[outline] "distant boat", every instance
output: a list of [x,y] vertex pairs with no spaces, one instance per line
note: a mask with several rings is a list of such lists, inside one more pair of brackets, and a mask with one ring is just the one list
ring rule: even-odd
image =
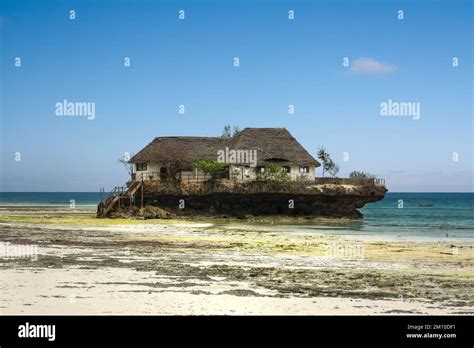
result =
[[421,202],[420,201],[419,206],[424,207],[429,207],[433,206],[433,203],[429,202]]

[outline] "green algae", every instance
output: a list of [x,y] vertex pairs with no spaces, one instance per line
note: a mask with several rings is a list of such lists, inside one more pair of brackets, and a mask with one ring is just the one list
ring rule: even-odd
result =
[[[405,243],[357,241],[363,250],[361,256],[348,258],[327,257],[332,243],[342,248],[352,248],[356,242],[332,235],[313,236],[271,232],[271,226],[248,223],[237,226],[220,222],[202,226],[191,226],[182,220],[156,220],[100,219],[90,216],[52,216],[0,215],[0,221],[12,226],[2,226],[2,241],[7,242],[77,250],[68,254],[54,255],[39,255],[35,261],[28,259],[0,259],[0,268],[23,268],[32,269],[69,268],[93,269],[112,268],[132,268],[138,271],[154,272],[160,276],[169,276],[176,280],[168,286],[178,287],[191,279],[198,279],[212,285],[214,277],[224,278],[228,281],[240,281],[248,283],[254,290],[263,289],[282,297],[293,296],[303,297],[330,296],[377,299],[390,298],[424,299],[428,301],[456,302],[463,307],[473,305],[474,272],[473,268],[474,250],[471,246],[460,246]],[[150,232],[139,230],[117,232],[112,228],[121,225],[132,227],[143,225],[156,225],[158,230]],[[315,268],[311,262],[322,259],[329,262]],[[234,291],[234,296],[245,296],[251,294],[245,291]],[[80,230],[80,227],[99,227],[103,229]],[[270,261],[254,261],[262,256],[268,257]],[[158,286],[151,282],[141,284],[151,288]],[[286,256],[294,256],[299,263]],[[164,233],[163,227],[169,227],[168,232]],[[199,222],[209,222],[214,220],[199,220]]]

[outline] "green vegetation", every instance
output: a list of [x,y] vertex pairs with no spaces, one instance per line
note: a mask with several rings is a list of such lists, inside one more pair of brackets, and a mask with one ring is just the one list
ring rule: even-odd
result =
[[118,159],[118,162],[123,165],[127,172],[130,177],[132,177],[134,166],[134,164],[133,163],[129,163],[130,158],[134,156],[133,155],[129,153],[125,153],[123,157]]
[[322,165],[322,177],[324,177],[325,173],[326,172],[327,172],[333,177],[335,177],[339,171],[339,167],[331,158],[329,154],[324,147],[320,147],[317,156],[320,161],[321,159]]
[[195,163],[194,162],[194,167],[198,169],[204,171],[205,175],[209,174],[211,176],[211,180],[214,180],[222,178],[226,178],[228,175],[229,168],[229,164],[216,161],[208,160],[201,160]]
[[352,171],[349,176],[351,178],[373,178],[374,176],[366,172],[358,171]]
[[233,126],[233,128],[232,129],[230,125],[225,125],[224,128],[221,138],[228,139],[232,138],[239,134],[241,131],[241,129],[237,126]]
[[271,181],[286,182],[290,182],[290,177],[286,171],[279,165],[270,163],[265,166],[265,171],[263,172],[257,172],[257,180],[262,181]]
[[[0,223],[22,223],[45,224],[49,224],[66,226],[89,227],[108,227],[114,225],[134,225],[150,223],[152,222],[141,220],[135,220],[123,218],[114,218],[98,219],[95,217],[95,213],[91,213],[89,217],[79,216],[81,217],[69,216],[65,212],[65,216],[51,216],[45,215],[41,216],[21,215],[9,215],[11,216],[4,215],[0,216]],[[154,220],[154,223],[169,223],[169,220]]]

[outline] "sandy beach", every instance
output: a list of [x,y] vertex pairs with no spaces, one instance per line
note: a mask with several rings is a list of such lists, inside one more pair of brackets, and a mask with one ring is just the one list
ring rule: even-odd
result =
[[[302,222],[271,220],[261,222],[214,220],[204,221],[96,219],[92,210],[70,210],[41,207],[0,207],[0,314],[109,314],[198,315],[279,314],[283,315],[306,314],[314,315],[431,314],[474,314],[474,252],[472,238],[412,238],[377,235],[346,235],[309,231]],[[324,224],[338,228],[339,220]]]

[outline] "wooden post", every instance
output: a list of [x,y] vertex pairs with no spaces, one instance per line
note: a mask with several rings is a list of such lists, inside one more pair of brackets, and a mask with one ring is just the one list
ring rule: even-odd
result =
[[141,209],[143,209],[143,197],[144,183],[142,179],[141,190]]

